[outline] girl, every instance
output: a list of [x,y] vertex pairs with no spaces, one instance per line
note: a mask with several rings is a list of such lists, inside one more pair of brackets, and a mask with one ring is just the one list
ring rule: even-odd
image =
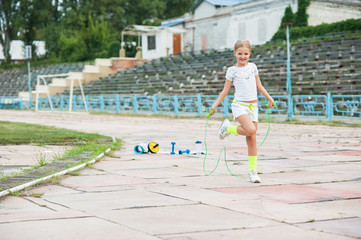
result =
[[251,43],[247,40],[238,40],[235,44],[233,53],[237,60],[237,64],[227,69],[224,87],[219,96],[209,111],[211,116],[215,114],[218,106],[228,94],[233,83],[235,87],[235,92],[233,101],[231,105],[234,118],[241,124],[239,125],[232,125],[228,119],[225,119],[222,123],[219,129],[219,135],[220,139],[223,139],[230,134],[241,135],[245,135],[248,148],[249,170],[249,175],[251,183],[260,183],[260,179],[257,173],[257,156],[256,133],[258,125],[257,91],[257,88],[268,100],[268,106],[273,106],[273,99],[262,85],[259,76],[257,67],[254,63],[248,62],[248,60],[251,54]]

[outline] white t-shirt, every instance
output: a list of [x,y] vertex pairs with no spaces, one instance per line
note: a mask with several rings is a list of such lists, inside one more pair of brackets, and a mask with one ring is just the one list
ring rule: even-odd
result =
[[226,74],[226,79],[233,82],[235,88],[234,101],[240,102],[244,101],[248,101],[257,100],[257,90],[256,81],[255,77],[258,75],[258,71],[257,66],[253,63],[249,62],[246,66],[242,67],[233,66],[228,68]]

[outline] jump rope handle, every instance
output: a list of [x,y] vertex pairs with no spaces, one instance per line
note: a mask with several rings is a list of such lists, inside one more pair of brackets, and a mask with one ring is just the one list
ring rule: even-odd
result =
[[207,116],[208,119],[210,117],[210,113],[213,113],[214,111],[212,108],[210,112]]
[[[273,102],[272,106],[276,106],[277,103],[275,102]],[[266,106],[267,107],[269,107],[267,103]]]

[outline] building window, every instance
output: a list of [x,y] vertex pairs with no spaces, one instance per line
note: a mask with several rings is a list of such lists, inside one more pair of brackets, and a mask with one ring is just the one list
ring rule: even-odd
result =
[[155,36],[149,36],[147,37],[148,43],[148,50],[152,50],[156,49],[156,41]]

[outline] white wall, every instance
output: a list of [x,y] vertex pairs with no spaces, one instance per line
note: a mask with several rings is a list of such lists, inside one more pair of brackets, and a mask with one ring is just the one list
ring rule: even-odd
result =
[[[170,28],[165,28],[159,30],[147,33],[143,33],[142,36],[142,58],[145,59],[154,59],[167,56],[167,48],[169,49],[168,54],[173,54],[173,32],[177,33],[177,31],[173,30]],[[148,50],[148,47],[147,36],[152,36],[155,35],[156,37],[156,49],[150,50]],[[183,51],[184,45],[184,34],[181,33],[181,48]]]
[[280,0],[278,1],[268,0],[256,1],[236,6],[233,11],[231,23],[228,29],[229,36],[227,40],[227,45],[233,45],[238,39],[246,39],[250,41],[252,45],[263,44],[270,40],[278,29],[281,23],[281,20],[284,14],[285,8],[291,5],[294,12],[297,11],[297,2],[293,0]]
[[[163,55],[162,54],[162,53],[165,48],[166,47],[162,47],[161,48],[163,39],[162,38],[161,32],[157,31],[158,32],[144,33],[142,35],[142,58],[145,59],[153,59],[158,58]],[[151,50],[148,50],[148,36],[155,36],[156,48]]]
[[226,41],[227,35],[227,27],[229,24],[231,13],[232,8],[230,7],[215,8],[214,6],[205,1],[203,1],[200,5],[195,11],[193,17],[187,20],[186,24],[186,28],[188,31],[186,38],[186,45],[190,47],[187,48],[188,51],[192,50],[192,45],[195,51],[201,50],[203,47],[203,38],[206,39],[205,43],[206,49],[223,49],[227,47]]
[[211,4],[205,1],[203,1],[196,9],[193,16],[193,19],[200,19],[215,15],[216,13],[216,7]]
[[324,23],[331,23],[340,21],[353,18],[357,19],[361,18],[361,1],[358,7],[346,6],[341,6],[338,4],[330,2],[324,2],[312,1],[308,9],[309,18],[307,23],[311,26],[318,25]]

